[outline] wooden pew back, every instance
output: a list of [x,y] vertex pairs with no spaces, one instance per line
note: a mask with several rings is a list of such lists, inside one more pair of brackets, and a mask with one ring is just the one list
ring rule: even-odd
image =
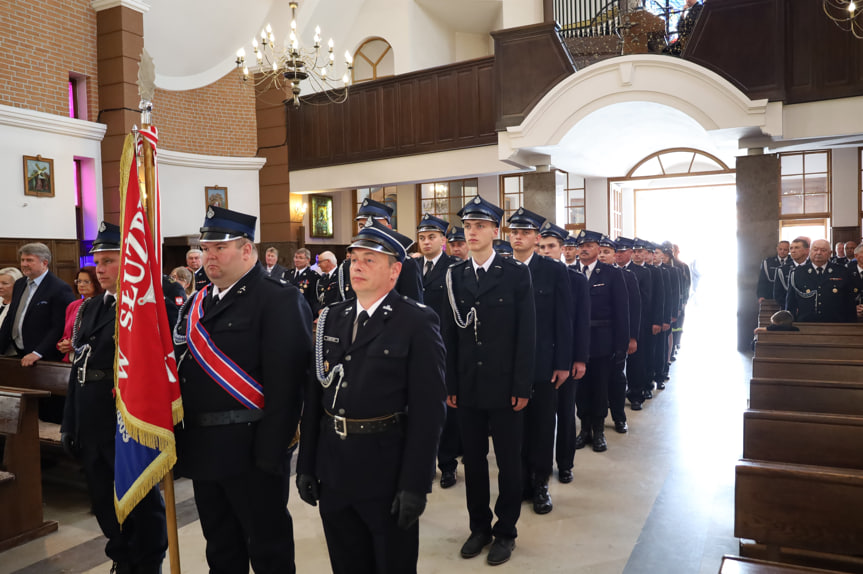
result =
[[797,380],[802,379],[832,381],[846,381],[850,382],[863,381],[863,361],[852,360],[806,359],[799,358],[792,359],[761,358],[757,356],[753,358],[752,371],[753,377],[762,378],[776,378],[788,380]]
[[750,382],[750,408],[760,410],[770,410],[857,415],[863,416],[863,382],[830,382],[818,380],[790,380],[770,378],[753,378]]

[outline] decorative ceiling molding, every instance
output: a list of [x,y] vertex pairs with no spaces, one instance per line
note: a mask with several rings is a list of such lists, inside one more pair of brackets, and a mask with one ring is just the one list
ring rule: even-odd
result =
[[142,13],[150,11],[151,5],[149,0],[91,0],[91,7],[97,12],[121,6],[129,8]]
[[158,160],[160,165],[221,170],[244,171],[259,171],[266,162],[266,158],[252,157],[233,157],[204,155],[173,151],[160,148],[158,152]]
[[7,126],[30,130],[35,130],[55,134],[100,141],[102,140],[107,126],[103,124],[76,119],[20,108],[0,104],[0,126]]

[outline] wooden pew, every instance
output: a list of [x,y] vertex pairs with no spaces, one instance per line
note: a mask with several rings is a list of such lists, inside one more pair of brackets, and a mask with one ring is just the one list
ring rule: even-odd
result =
[[66,396],[71,367],[69,363],[38,361],[34,367],[22,367],[18,358],[0,358],[0,379],[3,385],[20,388],[44,390],[48,391],[53,395]]
[[768,546],[750,541],[740,541],[739,552],[742,557],[758,560],[768,560],[785,564],[814,568],[826,569],[826,571],[832,573],[836,572],[845,573],[863,574],[863,559],[853,556],[834,554],[782,547],[770,547],[770,557],[768,557]]
[[863,336],[863,323],[818,323],[796,322],[792,324],[799,328],[800,332],[814,334],[851,334]]
[[757,341],[767,343],[792,341],[796,344],[805,345],[811,342],[820,344],[841,346],[856,345],[863,343],[863,335],[856,334],[840,333],[833,334],[817,333],[774,331],[764,331],[757,334]]
[[772,548],[789,547],[836,554],[853,555],[863,554],[863,524],[858,511],[863,507],[863,470],[745,460],[740,460],[736,467],[735,508],[735,537],[751,539]]
[[832,381],[863,381],[863,361],[853,360],[843,360],[787,359],[763,358],[755,356],[753,360],[752,369],[752,376],[759,378],[776,378],[788,380],[797,380],[802,379]]
[[769,378],[753,378],[750,382],[750,398],[749,405],[751,409],[822,413],[863,416],[863,381],[847,382],[840,382],[817,380],[792,380]]
[[836,571],[819,569],[796,565],[784,564],[749,558],[725,555],[723,558],[720,568],[719,574],[837,574]]
[[744,413],[744,430],[743,459],[834,467],[863,470],[863,416],[858,416],[755,410],[750,409]]
[[59,524],[55,521],[43,521],[41,471],[39,449],[38,399],[50,395],[46,391],[0,387],[0,434],[6,435],[3,462],[3,470],[0,474],[0,510],[0,552],[57,530]]
[[821,342],[816,338],[810,338],[799,341],[791,340],[771,342],[763,341],[760,334],[755,346],[755,356],[761,358],[788,358],[846,360],[854,360],[863,359],[863,341],[852,344],[839,345]]

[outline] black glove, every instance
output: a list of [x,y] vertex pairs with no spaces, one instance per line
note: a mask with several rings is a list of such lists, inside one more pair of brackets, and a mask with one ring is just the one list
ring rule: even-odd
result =
[[297,474],[296,483],[300,498],[309,505],[313,506],[317,506],[317,501],[319,498],[319,491],[318,482],[316,478],[310,475],[302,474]]
[[426,507],[426,495],[407,491],[399,491],[396,495],[391,508],[391,514],[398,516],[398,527],[404,530],[407,530],[416,523]]
[[71,433],[61,433],[61,442],[63,449],[66,454],[72,458],[77,458],[77,446],[75,442]]

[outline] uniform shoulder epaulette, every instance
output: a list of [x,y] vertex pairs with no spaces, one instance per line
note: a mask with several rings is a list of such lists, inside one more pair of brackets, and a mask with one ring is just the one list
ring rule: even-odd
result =
[[401,301],[410,305],[417,308],[423,309],[427,309],[428,306],[413,299],[405,295],[401,295]]
[[455,268],[466,263],[467,263],[468,260],[464,260],[457,258],[453,258],[456,260],[450,264],[448,268]]
[[525,265],[523,263],[514,257],[502,257],[501,259],[507,264],[517,267]]
[[272,282],[282,287],[286,287],[289,283],[280,279],[271,276],[266,274],[264,274],[265,281],[266,280]]

